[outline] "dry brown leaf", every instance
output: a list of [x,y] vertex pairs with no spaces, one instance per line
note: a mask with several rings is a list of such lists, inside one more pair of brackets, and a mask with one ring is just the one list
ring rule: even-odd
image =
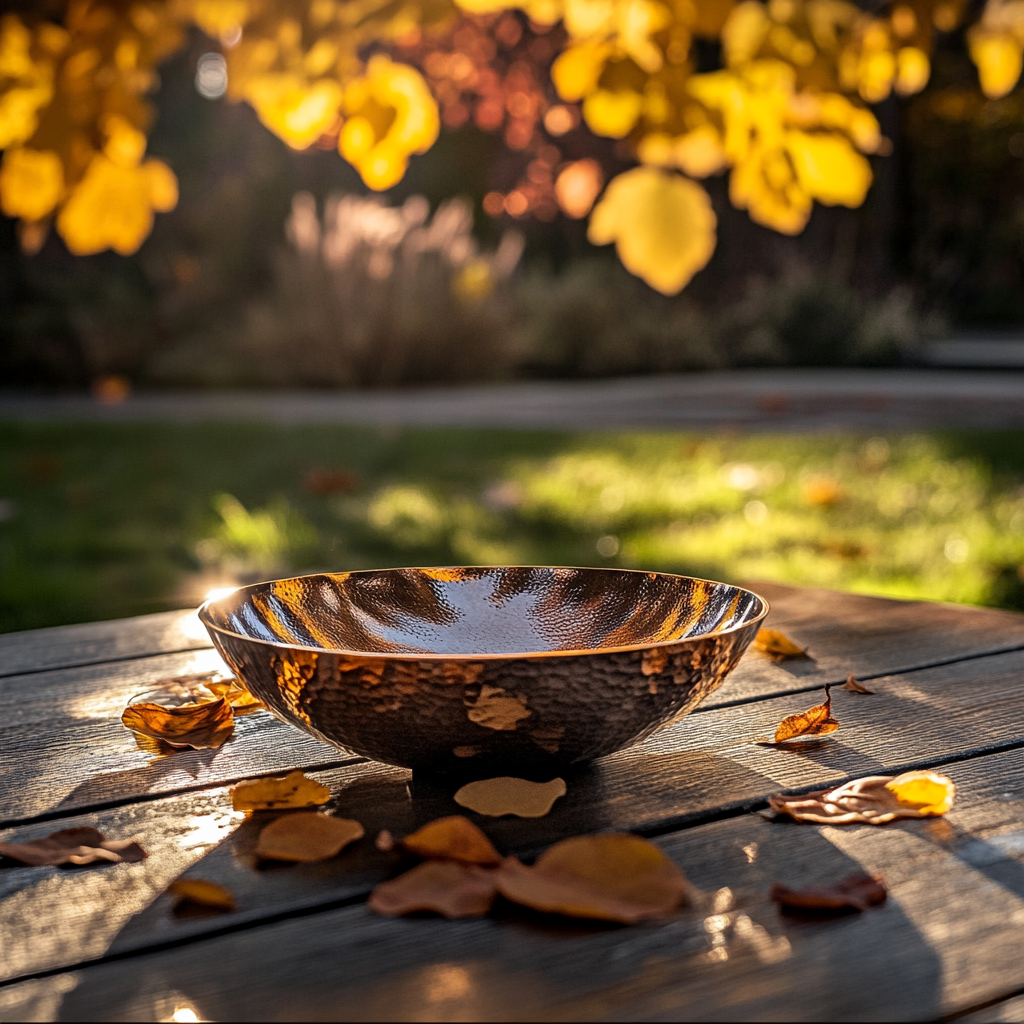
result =
[[241,811],[276,810],[299,808],[321,805],[330,800],[330,789],[313,779],[306,777],[301,770],[295,770],[285,776],[241,781],[231,789],[233,809]]
[[472,782],[463,786],[454,795],[455,802],[477,813],[492,816],[514,815],[525,818],[535,818],[547,815],[557,799],[566,794],[566,785],[563,779],[556,778],[546,783],[537,783],[515,777],[499,777]]
[[841,688],[848,691],[861,694],[871,695],[875,692],[857,681],[853,673],[850,673],[846,681]]
[[815,706],[802,713],[786,717],[777,727],[773,742],[778,743],[785,742],[800,737],[821,735],[833,732],[839,728],[839,722],[831,716],[831,699],[830,692],[831,684],[825,684],[825,702]]
[[457,815],[440,818],[427,824],[403,840],[404,847],[411,852],[425,858],[443,858],[470,864],[497,866],[502,859],[485,834],[464,816]]
[[887,889],[880,875],[869,875],[859,871],[836,883],[823,886],[813,886],[800,889],[792,889],[779,883],[772,884],[770,898],[787,910],[824,915],[830,915],[864,911],[870,906],[882,904],[887,898]]
[[256,850],[257,856],[262,858],[298,862],[313,862],[327,859],[337,855],[343,848],[364,835],[363,826],[357,821],[339,818],[316,812],[300,812],[285,815],[268,824],[260,833]]
[[556,844],[544,853],[532,867],[526,867],[513,857],[504,861],[498,872],[498,890],[509,900],[539,910],[577,917],[632,923],[643,919],[665,916],[685,901],[686,881],[678,868],[656,845],[629,833],[571,838]]
[[189,748],[203,749],[220,747],[232,734],[234,727],[233,713],[230,704],[221,697],[209,702],[170,707],[144,702],[128,706],[122,714],[122,722],[125,727],[138,734],[162,741],[172,747],[180,749]]
[[898,818],[915,818],[937,816],[947,813],[951,809],[955,796],[955,786],[949,778],[933,772],[915,771],[896,776],[873,776],[851,781],[833,789],[817,791],[799,796],[776,795],[769,798],[769,804],[776,812],[789,815],[798,821],[831,824],[868,823],[883,824]]
[[431,911],[451,919],[483,916],[490,908],[497,892],[496,870],[449,860],[430,860],[417,866],[395,879],[380,884],[372,891],[368,902],[371,909],[382,915],[395,916],[424,911]]
[[55,866],[69,864],[80,866],[104,863],[138,862],[149,856],[141,845],[132,840],[108,841],[102,833],[93,827],[80,826],[57,831],[42,838],[21,843],[0,842],[0,855],[31,866]]
[[799,646],[778,630],[767,628],[761,628],[758,632],[752,645],[753,649],[766,654],[777,660],[802,656],[806,655],[806,649]]
[[224,679],[208,681],[202,685],[215,696],[225,698],[236,714],[246,714],[264,707],[263,703],[257,698],[236,677],[230,677]]
[[193,908],[200,908],[224,912],[235,911],[236,905],[232,893],[225,887],[207,880],[191,878],[177,880],[168,887],[167,892],[175,897],[173,908],[176,912]]

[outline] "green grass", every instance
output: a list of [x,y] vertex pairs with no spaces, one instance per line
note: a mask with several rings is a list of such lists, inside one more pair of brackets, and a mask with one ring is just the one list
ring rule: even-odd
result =
[[28,425],[0,425],[0,631],[117,617],[197,604],[209,588],[294,572],[408,564],[478,563],[607,564],[679,571],[728,580],[762,578],[881,594],[1022,608],[1024,604],[1024,433],[969,433],[868,437],[706,436],[661,433],[595,434],[451,430],[383,430],[328,427]]

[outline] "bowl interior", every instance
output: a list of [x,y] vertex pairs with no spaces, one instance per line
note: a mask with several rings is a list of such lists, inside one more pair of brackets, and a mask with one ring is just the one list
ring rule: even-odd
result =
[[481,568],[409,568],[315,575],[252,585],[205,606],[200,613],[209,626],[248,638],[315,649],[367,654],[461,656],[534,655],[653,646],[737,627],[761,615],[765,605],[757,595],[733,586],[681,576],[629,570],[540,567],[485,567]]

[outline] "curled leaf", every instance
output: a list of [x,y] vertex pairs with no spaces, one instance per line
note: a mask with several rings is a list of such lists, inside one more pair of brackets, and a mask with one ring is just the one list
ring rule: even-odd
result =
[[257,856],[269,859],[298,862],[315,862],[335,856],[346,846],[365,835],[363,827],[358,821],[338,818],[315,812],[300,812],[283,816],[268,824],[260,833],[256,850]]
[[836,731],[839,727],[839,722],[831,716],[830,684],[825,685],[825,702],[815,706],[802,713],[786,717],[777,727],[774,737],[774,743],[785,742],[799,737],[821,735]]
[[949,778],[932,772],[916,771],[896,776],[874,776],[854,780],[838,787],[797,796],[776,795],[769,798],[771,808],[781,814],[786,814],[798,821],[828,824],[845,824],[854,823],[883,824],[898,818],[917,818],[943,815],[951,809],[955,795],[955,786]]
[[686,881],[678,868],[656,845],[628,833],[571,838],[556,844],[539,857],[533,867],[526,867],[513,857],[504,861],[497,874],[499,891],[509,900],[538,910],[570,916],[628,923],[667,915],[686,900]]
[[206,880],[190,878],[177,880],[168,887],[167,892],[175,897],[173,908],[176,913],[194,908],[199,908],[223,912],[230,912],[236,909],[235,901],[231,892],[223,886]]
[[857,681],[853,673],[849,673],[846,683],[842,684],[842,689],[856,693],[869,695],[875,692]]
[[778,630],[767,628],[761,628],[758,632],[752,645],[753,649],[764,653],[777,660],[802,656],[806,655],[806,649],[799,646]]
[[537,783],[515,777],[498,777],[472,782],[463,786],[454,795],[455,802],[477,813],[492,816],[513,815],[526,818],[543,817],[549,813],[556,800],[567,793],[564,779],[556,778],[546,783]]
[[330,789],[313,779],[306,777],[301,770],[296,770],[285,776],[241,781],[231,789],[233,810],[243,811],[291,809],[322,805],[330,799]]
[[881,876],[858,872],[834,884],[793,889],[778,883],[773,884],[770,894],[771,899],[787,910],[826,915],[865,911],[870,906],[882,904],[887,898],[887,890]]
[[464,816],[457,815],[440,818],[427,824],[403,840],[403,845],[407,850],[424,858],[442,858],[469,864],[496,866],[502,859],[485,834]]
[[0,855],[31,866],[55,866],[67,864],[79,866],[94,864],[127,862],[132,863],[145,859],[148,855],[138,842],[131,840],[110,841],[94,827],[80,826],[57,831],[42,838],[22,843],[0,842]]
[[368,903],[371,909],[382,915],[395,916],[424,911],[430,911],[451,919],[483,916],[490,909],[497,891],[496,871],[471,864],[460,863],[450,860],[430,860],[417,866],[395,879],[379,884],[371,893]]
[[172,747],[182,749],[191,747],[196,749],[219,748],[231,735],[234,728],[234,719],[231,707],[227,700],[221,697],[209,702],[171,707],[165,707],[155,703],[144,702],[128,706],[122,714],[122,724],[135,733],[162,741]]
[[224,698],[235,712],[244,714],[264,707],[263,703],[257,698],[235,677],[230,677],[224,679],[207,681],[203,685],[215,696]]

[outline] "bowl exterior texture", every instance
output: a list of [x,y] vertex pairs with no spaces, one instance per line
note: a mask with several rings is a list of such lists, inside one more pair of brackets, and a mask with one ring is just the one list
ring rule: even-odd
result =
[[[418,605],[407,596],[385,609],[367,573],[327,575],[258,585],[203,609],[202,616],[218,649],[233,670],[275,715],[330,743],[373,759],[420,770],[468,774],[520,774],[586,761],[620,749],[683,717],[723,682],[753,638],[768,608],[757,596],[727,585],[659,574],[609,570],[536,569],[536,578],[520,579],[519,591],[536,597],[515,612],[535,619],[537,607],[553,608],[558,629],[528,621],[504,641],[514,647],[532,630],[533,646],[508,655],[475,649],[466,636],[445,640],[448,631],[408,631],[405,616]],[[331,630],[336,631],[346,597],[355,599],[357,628],[373,633],[378,650],[346,651],[319,649],[310,636],[325,603],[334,608]],[[471,585],[479,586],[481,574],[513,570],[388,570],[388,574],[444,572],[441,603],[472,616],[475,603],[449,597],[463,572]],[[600,634],[612,650],[571,648],[568,644]],[[509,581],[485,580],[490,593]],[[436,600],[425,614],[436,624]],[[468,653],[444,654],[446,643]],[[433,649],[416,651],[417,637]]]

